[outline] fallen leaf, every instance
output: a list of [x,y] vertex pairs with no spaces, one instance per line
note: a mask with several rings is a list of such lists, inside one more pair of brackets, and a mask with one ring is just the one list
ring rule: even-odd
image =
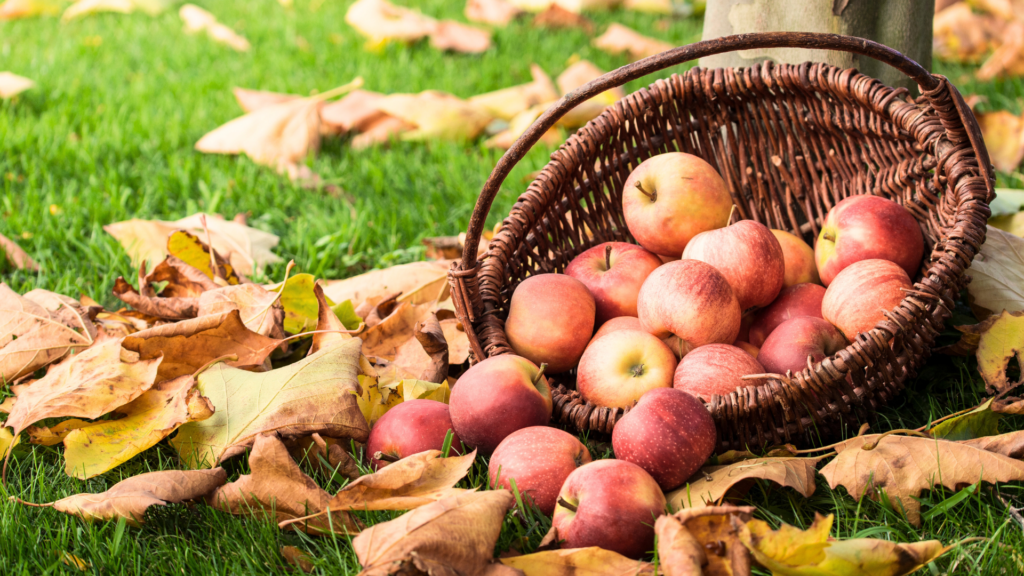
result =
[[230,28],[223,24],[218,22],[212,14],[205,10],[192,4],[185,4],[179,10],[179,16],[185,24],[185,32],[191,34],[205,31],[210,38],[220,43],[224,44],[237,51],[248,51],[251,47],[249,42]]
[[550,550],[499,559],[501,564],[520,571],[527,576],[651,576],[655,575],[654,564],[625,557],[615,552],[596,547]]
[[536,15],[533,20],[533,25],[537,27],[541,27],[561,29],[568,28],[579,28],[589,34],[594,32],[595,27],[592,21],[576,12],[568,10],[557,3],[553,3],[544,10]]
[[[280,523],[322,512],[328,512],[327,507],[331,497],[303,472],[289,454],[284,444],[274,434],[259,434],[255,438],[249,457],[250,474],[241,476],[235,481],[220,487],[207,499],[213,507],[230,514],[273,518]],[[350,514],[333,507],[329,515],[316,516],[301,523],[287,524],[292,529],[301,530],[310,534],[317,534],[334,531],[340,533],[355,533],[361,530],[361,526]]]
[[450,388],[447,381],[437,383],[428,381],[407,379],[401,381],[400,387],[403,401],[408,401],[418,399],[429,399],[447,404],[450,400]]
[[106,12],[129,14],[139,9],[151,16],[155,16],[167,9],[172,3],[168,0],[78,0],[67,8],[62,15],[62,20],[67,21],[89,15]]
[[676,2],[672,0],[624,0],[622,3],[622,9],[646,13],[668,15],[679,15],[684,17],[694,15],[698,15],[696,9],[693,5],[686,2]]
[[242,452],[251,445],[258,434],[273,431],[286,439],[318,433],[335,438],[348,437],[364,443],[370,432],[355,400],[360,340],[352,339],[326,348],[315,354],[285,367],[262,373],[252,373],[222,364],[215,365],[198,376],[198,389],[218,409],[210,419],[183,425],[170,443],[191,467],[211,466]]
[[360,411],[368,426],[372,427],[386,412],[403,401],[403,395],[396,390],[400,381],[391,380],[390,382],[383,381],[379,378],[363,375],[358,376],[360,392],[356,399]]
[[24,430],[29,436],[29,443],[46,446],[54,446],[62,443],[65,437],[74,430],[92,425],[94,423],[79,419],[69,419],[56,424],[50,427],[40,426],[29,426]]
[[[588,60],[580,60],[570,66],[557,77],[556,84],[563,95],[568,93],[604,75],[604,71]],[[590,100],[606,105],[613,104],[625,96],[624,89],[618,87],[599,94]]]
[[121,276],[116,279],[112,292],[116,297],[142,314],[168,320],[178,320],[190,318],[195,318],[198,314],[198,297],[162,297],[158,296],[147,275],[145,263],[140,266],[138,276],[139,290],[137,290]]
[[385,0],[358,0],[349,7],[345,17],[346,22],[367,38],[371,47],[378,47],[389,41],[413,42],[431,34],[435,29],[437,21],[417,11],[393,5]]
[[941,60],[963,63],[977,63],[995,46],[1001,34],[1004,23],[998,19],[988,15],[974,13],[966,2],[958,2],[936,13],[933,22],[933,43],[935,56]]
[[[160,262],[146,277],[146,282],[151,285],[158,284],[164,286],[158,293],[163,298],[199,298],[205,292],[218,289],[219,285],[201,270],[172,255]],[[172,235],[172,239],[178,234],[188,234],[180,231]]]
[[1021,362],[1024,350],[1024,311],[1010,312],[1004,310],[1000,315],[991,317],[986,322],[978,325],[980,336],[977,350],[978,370],[986,383],[986,388],[991,392],[1000,392],[1019,385],[1022,381],[1010,382],[1007,375],[1007,369],[1011,360],[1016,358],[1019,364],[1024,366]]
[[[921,491],[940,484],[951,489],[960,484],[971,484],[979,481],[992,482],[1004,482],[1024,479],[1024,462],[1019,461],[966,444],[935,439],[892,435],[867,435],[853,438],[835,446],[838,455],[819,472],[833,489],[842,484],[853,499],[859,499],[866,494],[876,498],[879,491],[884,490],[892,506],[905,514],[909,522],[916,526],[920,525],[920,504],[916,497]],[[876,445],[873,449],[865,450],[864,446]]]
[[431,313],[415,325],[415,338],[423,350],[429,357],[429,363],[420,374],[419,380],[434,383],[443,383],[447,381],[449,366],[449,348],[442,328],[435,314]]
[[2,423],[0,423],[0,458],[6,458],[7,452],[11,450],[20,443],[20,436],[16,436]]
[[[280,294],[280,301],[284,314],[284,330],[291,334],[297,334],[316,329],[318,323],[319,307],[314,291],[316,280],[311,274],[303,273],[289,277],[284,283],[280,283],[266,287],[270,293]],[[328,306],[334,306],[334,302],[327,299]]]
[[351,301],[357,306],[367,300],[396,293],[409,294],[421,292],[424,287],[431,287],[430,294],[423,295],[425,300],[437,298],[447,284],[447,274],[450,263],[444,262],[414,262],[380,270],[376,270],[343,280],[328,280],[323,287],[325,295],[335,302]]
[[[11,20],[39,16],[50,16],[55,15],[60,12],[60,4],[47,0],[7,0],[0,5],[0,21]],[[4,89],[0,88],[0,95],[1,97]]]
[[376,122],[389,117],[378,109],[377,105],[386,95],[375,92],[360,90],[354,90],[337,101],[325,103],[320,110],[320,116],[322,123],[333,133],[344,133],[352,131],[363,132],[371,128]]
[[430,43],[434,48],[472,54],[483,53],[491,47],[491,35],[489,31],[470,26],[455,21],[446,20],[438,22],[430,36]]
[[70,431],[64,439],[66,465],[65,470],[68,475],[80,479],[88,479],[109,471],[155,445],[184,424],[207,419],[214,413],[214,407],[195,389],[195,381],[190,374],[158,383],[130,403],[115,410],[123,417],[115,420],[105,420]]
[[940,422],[927,430],[930,435],[936,438],[955,441],[968,440],[998,434],[998,425],[1002,415],[994,398],[990,398],[971,411]]
[[391,116],[415,125],[416,129],[402,134],[402,140],[442,139],[459,141],[472,139],[480,135],[492,119],[491,116],[466,101],[446,93],[435,91],[426,91],[418,94],[393,94],[382,99],[378,105],[379,109]]
[[361,475],[357,462],[343,447],[340,440],[331,438],[324,438],[315,433],[307,437],[297,439],[289,445],[289,451],[297,462],[305,460],[329,476],[335,474],[353,481]]
[[1024,118],[1005,111],[998,111],[989,113],[977,114],[976,117],[992,162],[997,170],[1008,173],[1016,170],[1024,157]]
[[985,242],[971,264],[970,273],[972,280],[968,285],[969,301],[979,319],[983,320],[992,314],[1006,310],[1012,312],[1024,310],[1024,239],[988,225]]
[[18,434],[30,425],[46,418],[71,417],[94,419],[128,403],[140,396],[154,384],[161,361],[160,357],[124,363],[121,358],[121,342],[115,339],[99,343],[52,367],[44,377],[34,382],[20,393],[7,420],[7,425]]
[[266,91],[252,90],[235,87],[232,90],[237,102],[244,112],[248,113],[265,107],[295,100],[302,97],[299,96]]
[[816,513],[815,521],[806,531],[784,524],[777,530],[773,530],[766,522],[755,519],[745,523],[734,521],[739,533],[739,538],[760,564],[779,576],[795,576],[832,574],[846,576],[901,576],[916,571],[949,550],[936,540],[908,543],[898,543],[885,540],[863,538],[831,542],[829,537],[834,515],[824,517]]
[[158,373],[158,381],[170,379],[194,373],[214,360],[234,355],[237,359],[227,361],[227,366],[261,366],[281,341],[263,336],[250,330],[244,325],[238,309],[219,314],[213,314],[170,324],[165,324],[132,334],[123,341],[122,345],[125,349],[138,353],[142,359],[163,358]]
[[593,46],[613,55],[628,53],[631,61],[634,61],[661,53],[674,48],[673,44],[642,35],[629,27],[616,23],[612,23],[604,34],[592,41]]
[[[181,260],[185,264],[199,271],[217,286],[241,284],[245,280],[236,273],[228,258],[222,256],[219,251],[212,248],[197,236],[185,230],[175,230],[167,238],[167,251],[171,256]],[[209,231],[207,222],[203,235],[212,239],[212,235]]]
[[999,454],[1019,460],[1024,456],[1024,431],[1016,431],[1008,433],[959,441],[960,443],[983,450]]
[[519,16],[522,12],[518,7],[503,0],[467,0],[464,11],[466,18],[472,21],[490,24],[498,26],[506,26],[514,19]]
[[314,284],[313,291],[318,309],[315,327],[316,331],[312,337],[312,342],[308,354],[310,356],[335,343],[352,338],[349,334],[345,333],[346,327],[335,313],[323,293],[322,287],[318,284]]
[[206,291],[198,299],[198,316],[224,313],[233,310],[238,310],[243,324],[253,332],[276,339],[284,338],[283,324],[285,313],[279,294],[269,291],[257,284],[250,283],[233,286],[228,286]]
[[[471,97],[468,102],[493,117],[511,121],[519,114],[535,106],[552,102],[558,100],[559,94],[552,80],[540,66],[532,64],[530,68],[533,82],[498,90]],[[453,257],[461,256],[461,252]]]
[[369,527],[352,540],[352,546],[363,569],[362,576],[382,576],[388,574],[422,572],[432,574],[480,574],[487,570],[493,562],[494,550],[506,512],[514,502],[512,494],[504,490],[462,493],[428,504],[392,520]]
[[430,370],[435,363],[417,338],[417,326],[428,319],[434,309],[431,304],[414,305],[407,301],[398,303],[393,312],[377,324],[358,334],[363,341],[363,352],[366,356],[382,358],[395,363],[419,378]]
[[[497,134],[485,142],[485,146],[494,148],[509,149],[514,143],[536,120],[551,104],[545,103],[531,108],[519,113],[511,120],[507,129]],[[559,145],[565,138],[557,127],[552,127],[540,138],[539,142],[547,146],[552,147]],[[578,107],[574,111],[582,107],[591,108],[589,100]],[[599,114],[606,107],[602,104],[597,104]]]
[[293,546],[289,546],[285,545],[280,547],[280,552],[282,556],[288,564],[307,573],[312,573],[315,569],[315,559],[307,552]]
[[170,470],[146,473],[131,477],[116,484],[105,492],[93,494],[78,494],[44,505],[64,513],[77,516],[87,521],[124,518],[129,525],[142,526],[144,515],[150,506],[184,502],[201,498],[226,482],[227,474],[221,467],[210,470],[194,470],[186,471]]
[[356,150],[360,150],[375,145],[389,143],[393,138],[412,130],[416,127],[400,119],[382,113],[381,117],[375,120],[362,130],[362,133],[352,139],[351,143],[351,147]]
[[976,72],[975,77],[981,81],[989,81],[1000,76],[1018,76],[1024,73],[1024,32],[1024,22],[1012,19],[1002,32],[1001,42],[997,43],[995,50]]
[[713,506],[701,508],[684,510],[674,515],[663,515],[656,520],[655,527],[660,567],[665,576],[718,575],[749,575],[751,568],[750,553],[739,540],[732,520],[749,521],[755,509],[751,507],[721,506]]
[[754,479],[768,480],[781,486],[793,488],[805,497],[809,497],[815,492],[815,468],[822,458],[772,457],[741,460],[725,466],[711,466],[703,468],[690,483],[666,495],[670,510],[709,506],[718,502],[725,497],[735,485]]
[[[0,260],[6,259],[12,263],[17,269],[22,270],[29,269],[27,270],[38,271],[40,266],[15,242],[0,234]],[[1,93],[3,88],[0,88]]]
[[414,454],[384,467],[372,474],[362,476],[338,492],[331,500],[329,506],[330,510],[410,510],[465,491],[453,487],[467,474],[475,459],[476,450],[466,455],[442,458],[440,451],[430,450]]

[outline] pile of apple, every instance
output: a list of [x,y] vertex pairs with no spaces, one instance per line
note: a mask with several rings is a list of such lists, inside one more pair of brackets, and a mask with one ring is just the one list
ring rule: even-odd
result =
[[[565,548],[597,546],[638,558],[653,548],[653,520],[665,511],[665,492],[683,485],[714,452],[718,435],[704,400],[763,382],[743,376],[796,372],[839,351],[860,333],[870,329],[902,300],[923,258],[924,240],[915,218],[898,203],[876,196],[855,196],[839,202],[829,212],[813,249],[797,236],[747,220],[728,225],[733,203],[723,179],[709,163],[687,153],[666,153],[642,162],[627,179],[622,194],[624,220],[639,245],[608,241],[576,256],[563,274],[538,274],[525,279],[513,293],[505,326],[507,340],[517,354],[488,358],[469,369],[454,385],[450,406],[425,400],[404,403],[388,412],[371,431],[368,453],[382,451],[397,457],[440,446],[450,428],[460,442],[490,456],[489,469],[491,484],[509,488],[514,478],[518,490],[552,519]],[[583,399],[595,405],[630,409],[615,425],[611,444],[617,459],[592,462],[588,449],[574,436],[549,426],[553,400],[545,374],[559,374],[576,368],[576,386]]]

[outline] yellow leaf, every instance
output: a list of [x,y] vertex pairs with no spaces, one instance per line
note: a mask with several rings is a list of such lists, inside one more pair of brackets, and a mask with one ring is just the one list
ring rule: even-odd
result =
[[757,561],[778,576],[901,576],[915,571],[947,551],[939,541],[934,540],[905,544],[873,539],[857,539],[829,542],[829,536],[834,516],[823,517],[818,514],[813,524],[805,531],[785,524],[775,532],[767,523],[755,519],[746,523],[734,522],[739,530],[739,538],[754,556]]
[[30,443],[46,446],[52,446],[63,443],[65,437],[73,431],[84,427],[91,426],[95,423],[79,419],[72,419],[63,421],[50,427],[40,426],[29,426],[25,431],[29,436]]
[[994,313],[998,314],[1004,310],[1012,312],[1024,310],[1024,239],[992,227],[988,226],[985,241],[969,269],[973,280],[967,285],[971,304],[981,320]]
[[4,426],[0,422],[0,459],[6,458],[7,452],[11,450],[20,443],[20,436],[13,435],[9,428]]
[[61,562],[68,566],[84,572],[89,570],[91,568],[91,564],[76,556],[66,552],[60,552]]
[[[592,81],[603,75],[604,71],[588,60],[580,60],[570,66],[557,77],[556,84],[563,95]],[[626,92],[621,88],[614,88],[598,95],[590,100],[606,105],[612,104],[624,97]]]
[[[317,329],[319,306],[314,291],[316,281],[313,275],[306,273],[302,273],[290,277],[283,283],[266,286],[268,292],[280,293],[280,302],[284,311],[284,330],[291,334],[297,334]],[[334,302],[330,298],[326,299],[328,306],[334,306]]]
[[935,14],[933,24],[934,49],[936,58],[948,61],[964,63],[976,63],[995,46],[1001,31],[1002,23],[994,17],[973,12],[968,4],[963,2],[957,2]]
[[634,576],[654,574],[654,567],[650,563],[628,558],[615,552],[603,549],[596,547],[551,550],[499,559],[502,564],[520,571],[526,576]]
[[368,426],[372,427],[387,411],[403,401],[402,395],[397,393],[393,388],[380,385],[377,378],[359,375],[358,379],[361,392],[356,398],[358,406]]
[[685,510],[673,515],[663,515],[655,521],[660,569],[665,576],[715,576],[750,575],[751,555],[737,538],[733,521],[748,522],[755,509],[751,507],[723,506],[712,506]]
[[446,93],[435,91],[426,91],[418,94],[396,94],[385,97],[378,105],[378,109],[392,116],[415,125],[417,129],[401,135],[404,140],[446,139],[459,141],[473,139],[481,133],[492,120],[491,116],[466,101]]
[[1009,382],[1006,373],[1010,360],[1015,358],[1024,366],[1024,315],[1024,311],[1010,312],[1004,310],[1001,315],[990,318],[991,322],[985,322],[985,326],[981,332],[977,351],[978,369],[986,383],[987,390],[998,392],[1017,386],[1020,382]]
[[1024,158],[1024,118],[1005,111],[977,114],[977,119],[983,135],[992,163],[997,170],[1004,172],[1014,172]]
[[771,457],[741,460],[725,466],[711,466],[703,468],[697,475],[697,479],[666,495],[670,509],[675,510],[712,505],[725,497],[734,486],[747,480],[758,479],[768,480],[782,486],[794,488],[805,497],[809,497],[815,492],[815,468],[822,458]]
[[530,68],[533,81],[528,83],[474,96],[468,99],[469,103],[493,117],[510,121],[519,114],[535,106],[558,100],[559,94],[551,79],[539,65],[532,64]]
[[209,246],[196,236],[184,230],[176,230],[167,237],[167,251],[170,255],[179,259],[186,264],[201,271],[211,279],[220,278],[231,285],[237,285],[241,281],[225,258],[215,252],[214,259],[218,268],[214,271]]
[[400,385],[403,397],[403,401],[408,401],[418,399],[426,399],[438,401],[447,404],[450,398],[450,390],[447,381],[439,384],[420,380],[408,380],[402,380]]

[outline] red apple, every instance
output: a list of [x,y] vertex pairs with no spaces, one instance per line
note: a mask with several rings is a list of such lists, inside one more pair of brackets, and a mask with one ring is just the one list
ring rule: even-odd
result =
[[638,316],[645,330],[660,338],[665,338],[674,335],[679,337],[684,352],[700,346],[712,343],[731,343],[736,340],[741,325],[741,308],[726,278],[712,266],[700,261],[684,259],[662,265],[649,276],[642,287],[638,297]]
[[595,301],[586,286],[575,278],[562,274],[538,274],[523,280],[513,293],[505,326],[507,340],[515,353],[537,364],[547,364],[547,372],[552,374],[567,371],[576,366],[593,332],[595,317]]
[[620,242],[608,242],[594,247],[582,253],[571,261],[564,273],[581,281],[589,290],[593,296],[596,304],[596,322],[599,326],[612,318],[637,315],[636,301],[639,290],[644,281],[651,272],[662,264],[661,260],[654,254],[637,245]]
[[844,348],[848,344],[837,328],[824,319],[807,316],[802,316],[786,320],[773,330],[759,351],[758,360],[769,373],[784,374],[788,371],[799,372],[808,366],[808,356],[814,364]]
[[739,340],[733,344],[756,359],[759,354],[759,348],[748,342]]
[[722,178],[712,166],[699,157],[684,153],[674,152],[652,157],[636,167],[626,180],[622,193],[623,213],[629,231],[641,246],[658,255],[678,257],[691,239],[699,233],[719,228],[727,224],[733,201]]
[[573,471],[592,460],[589,450],[574,436],[556,428],[544,426],[533,426],[513,432],[500,443],[489,460],[489,478],[492,487],[502,487],[511,491],[511,479],[515,480],[517,490],[526,498],[532,500],[543,514],[550,515],[554,511],[559,491],[565,480]]
[[905,296],[904,289],[913,289],[910,279],[902,266],[887,260],[872,259],[856,262],[843,269],[829,285],[822,303],[822,316],[836,326],[852,342],[859,333],[870,330],[880,321],[884,319],[883,311],[889,311],[897,307]]
[[[449,412],[449,406],[441,402],[424,399],[416,399],[400,403],[382,416],[373,426],[367,443],[366,453],[371,459],[371,465],[376,470],[392,461],[428,450],[441,450],[446,436],[449,430],[454,430]],[[454,452],[458,454],[461,447],[459,436],[455,434],[451,445]],[[384,461],[375,457],[379,453],[383,456]]]
[[614,427],[612,438],[613,449],[617,458],[638,465],[650,474],[664,491],[670,490],[681,485],[701,467],[714,451],[717,441],[717,432],[713,419],[704,404],[692,395],[679,389],[657,389],[645,394],[633,409],[621,418]]
[[606,335],[592,343],[587,349],[580,361],[576,385],[583,399],[600,406],[625,408],[632,406],[646,391],[660,387],[671,387],[673,375],[676,368],[676,357],[666,344],[648,332],[632,330],[619,330]]
[[586,464],[570,474],[560,490],[552,521],[564,548],[582,548],[595,546],[637,559],[654,549],[654,520],[665,513],[666,499],[656,481],[640,467],[624,460],[606,459]]
[[617,330],[643,330],[642,326],[638,318],[630,316],[621,316],[607,321],[598,328],[590,342],[592,343],[601,337]]
[[783,289],[774,302],[767,307],[755,312],[749,335],[748,341],[755,346],[760,347],[771,332],[779,325],[788,319],[801,316],[822,317],[821,310],[822,301],[825,294],[825,288],[817,284],[803,283]]
[[771,231],[778,240],[783,251],[785,264],[785,276],[783,287],[785,288],[803,283],[810,283],[821,284],[814,256],[814,249],[801,238],[787,231],[772,229]]
[[673,387],[708,401],[713,394],[727,395],[738,388],[761,385],[762,380],[743,380],[742,376],[765,373],[765,368],[749,353],[738,347],[725,344],[709,344],[695,349],[685,356],[676,369],[673,380]]
[[504,438],[517,430],[531,426],[546,425],[550,420],[553,406],[550,388],[542,370],[525,358],[509,354],[491,357],[473,366],[458,379],[451,392],[449,409],[454,430],[465,444],[477,448],[481,454],[490,454]]
[[749,220],[742,220],[724,228],[704,232],[694,237],[683,252],[683,259],[694,259],[710,264],[725,276],[737,298],[741,309],[766,306],[775,299],[782,287],[785,275],[785,263],[782,249],[779,242],[765,225]]
[[856,262],[872,259],[888,260],[899,265],[911,279],[915,276],[920,266],[924,249],[924,243],[921,229],[914,217],[902,206],[891,200],[877,196],[864,195],[849,197],[835,205],[829,212],[819,234],[815,250],[815,260],[823,283],[827,288],[842,270]]

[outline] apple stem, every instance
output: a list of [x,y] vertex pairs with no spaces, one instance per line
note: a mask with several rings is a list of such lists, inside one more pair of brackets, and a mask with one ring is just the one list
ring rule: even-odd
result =
[[836,237],[834,232],[823,231],[822,234],[822,239],[823,239],[827,241],[832,241],[834,242]]
[[400,460],[398,457],[384,452],[379,451],[374,454],[373,458],[380,461],[392,463],[396,462]]
[[605,254],[606,270],[610,270],[611,268],[610,255],[611,257],[612,247],[610,243],[605,246]]
[[568,502],[562,497],[560,496],[557,501],[557,504],[563,507],[568,509],[573,512],[577,512],[578,507]]
[[644,189],[640,181],[639,180],[635,182],[635,187],[643,194],[649,198],[652,202],[656,202],[657,198],[656,192],[650,193],[645,190]]
[[640,364],[633,367],[631,371],[633,377],[639,377],[643,375],[645,370],[645,364]]
[[544,374],[547,367],[547,363],[542,363],[539,368],[538,372],[532,381],[532,383],[535,387],[539,383]]
[[736,204],[733,204],[730,210],[729,216],[727,222],[727,226],[731,225],[733,223],[732,220],[737,208]]

